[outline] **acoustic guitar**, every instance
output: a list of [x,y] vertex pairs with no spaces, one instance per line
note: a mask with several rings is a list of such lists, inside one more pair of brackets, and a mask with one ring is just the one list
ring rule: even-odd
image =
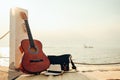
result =
[[21,41],[21,48],[24,53],[22,58],[20,70],[21,69],[23,72],[33,74],[39,73],[48,69],[50,64],[48,57],[45,55],[42,49],[42,44],[41,42],[37,40],[33,40],[33,39],[30,29],[28,22],[28,18],[26,14],[27,13],[21,12],[20,11],[20,15],[22,19],[23,19],[25,23],[26,29],[28,35],[28,39],[25,39]]

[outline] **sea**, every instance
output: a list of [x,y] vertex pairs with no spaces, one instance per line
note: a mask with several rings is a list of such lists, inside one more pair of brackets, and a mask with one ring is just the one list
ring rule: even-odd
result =
[[[45,54],[48,55],[55,55],[57,56],[65,54],[71,54],[72,56],[73,61],[77,63],[95,64],[105,64],[114,63],[112,64],[116,63],[120,63],[120,47],[119,45],[103,44],[91,44],[87,43],[85,44],[77,42],[68,41],[64,42],[66,41],[61,42],[63,41],[58,41],[44,42],[44,40],[42,44],[43,48],[42,49]],[[9,50],[10,50],[9,46],[4,46],[6,47],[0,47],[0,66],[9,66]]]

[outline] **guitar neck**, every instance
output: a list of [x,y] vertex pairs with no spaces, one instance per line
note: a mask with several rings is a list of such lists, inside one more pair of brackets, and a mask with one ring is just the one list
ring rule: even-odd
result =
[[30,47],[34,47],[35,48],[34,42],[31,32],[28,22],[28,20],[24,20],[25,22],[27,32],[30,44]]

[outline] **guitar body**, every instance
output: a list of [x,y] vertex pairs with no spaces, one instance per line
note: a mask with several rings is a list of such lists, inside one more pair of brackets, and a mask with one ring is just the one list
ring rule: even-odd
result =
[[30,48],[29,39],[24,39],[26,40],[22,40],[21,44],[21,48],[22,48],[24,53],[23,56],[21,63],[21,68],[23,69],[20,69],[24,72],[33,74],[42,72],[43,71],[47,70],[48,66],[49,68],[50,63],[48,57],[44,54],[42,50],[42,46],[41,42],[37,40],[33,40],[35,45],[35,49]]

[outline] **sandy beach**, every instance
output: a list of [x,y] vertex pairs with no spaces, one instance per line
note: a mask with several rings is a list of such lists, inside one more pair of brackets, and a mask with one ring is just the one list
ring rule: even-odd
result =
[[[16,79],[17,80],[28,80],[39,79],[40,77],[44,78],[48,80],[56,79],[57,80],[65,80],[69,79],[69,80],[73,77],[76,76],[80,76],[80,78],[78,79],[76,77],[76,80],[116,80],[120,80],[120,69],[119,65],[77,65],[77,68],[79,72],[75,73],[69,73],[69,75],[66,73],[62,74],[64,75],[54,77],[52,76],[48,76],[50,77],[46,76],[40,75],[29,77],[21,76]],[[8,67],[6,67],[0,66],[0,80],[9,80],[7,79],[8,73]],[[68,77],[63,79],[64,78],[61,77]],[[73,76],[70,76],[71,75]]]
[[93,79],[100,80],[120,80],[120,66],[118,65],[79,65],[78,70],[80,70],[80,72],[88,77],[95,78]]

